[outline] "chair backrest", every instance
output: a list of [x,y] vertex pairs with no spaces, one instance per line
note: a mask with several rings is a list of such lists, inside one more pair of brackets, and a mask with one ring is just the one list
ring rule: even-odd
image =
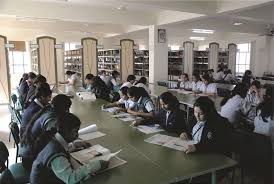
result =
[[16,94],[11,94],[11,99],[13,106],[14,107],[15,107],[17,102],[17,98]]
[[19,112],[19,111],[16,110],[16,109],[9,105],[8,107],[11,115],[11,118],[12,122],[17,122],[15,123],[21,124],[22,117],[21,116]]
[[253,170],[265,179],[266,183],[271,183],[272,169],[272,146],[270,138],[264,135],[258,134],[253,132],[249,132],[241,130],[234,130],[232,133],[233,150],[239,157],[239,162],[241,166],[241,167],[246,168]]
[[16,183],[14,178],[10,170],[6,168],[1,174],[0,177],[0,184],[14,184]]
[[17,147],[18,147],[20,141],[19,132],[19,128],[17,123],[15,122],[11,122],[10,125],[9,125],[12,136],[15,142]]
[[3,164],[7,161],[9,156],[9,152],[5,144],[1,141],[0,142],[0,162],[4,163]]

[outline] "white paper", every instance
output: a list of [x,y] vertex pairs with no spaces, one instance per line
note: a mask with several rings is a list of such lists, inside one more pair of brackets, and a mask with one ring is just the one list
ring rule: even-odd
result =
[[119,108],[117,107],[114,107],[110,108],[102,108],[102,111],[107,112],[113,113],[117,111]]
[[179,92],[177,93],[188,94],[192,94],[193,92],[192,91],[180,90],[176,92]]
[[134,116],[127,113],[120,113],[112,116],[116,118],[117,118],[125,122],[138,120],[142,118],[140,117]]
[[86,141],[101,137],[107,135],[99,131],[95,131],[97,132],[93,132],[80,135],[79,138]]
[[113,157],[115,157],[118,153],[122,151],[123,150],[120,150],[114,153],[106,154],[105,154],[102,156],[100,156],[93,159],[95,160],[101,160],[108,161]]
[[96,100],[96,97],[94,93],[86,92],[78,92],[78,96],[79,96],[81,100]]
[[150,134],[158,132],[165,131],[158,126],[160,125],[140,125],[136,127],[138,130],[146,134]]
[[145,139],[145,143],[146,142],[159,145],[163,145],[172,140],[173,140],[174,137],[169,136],[160,134],[157,134],[149,138]]
[[79,130],[78,133],[80,135],[88,133],[95,132],[97,131],[97,127],[96,124],[92,124],[92,125],[86,127]]

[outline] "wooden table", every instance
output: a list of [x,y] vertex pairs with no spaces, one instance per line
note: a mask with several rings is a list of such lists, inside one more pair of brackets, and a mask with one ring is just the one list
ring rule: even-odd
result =
[[90,141],[93,144],[100,144],[114,152],[122,148],[122,153],[118,153],[120,157],[128,162],[126,164],[103,173],[89,179],[84,183],[125,184],[134,184],[147,183],[152,184],[167,183],[171,183],[209,173],[212,175],[212,184],[216,184],[216,172],[218,170],[235,166],[236,162],[233,160],[225,156],[217,154],[202,154],[198,153],[186,155],[185,153],[156,145],[151,144],[144,142],[144,139],[153,136],[144,134],[129,126],[129,123],[126,123],[112,117],[111,114],[101,111],[101,105],[107,102],[98,98],[95,102],[86,101],[82,101],[77,97],[72,98],[72,106],[70,111],[78,116],[82,122],[82,127],[84,127],[94,123],[98,126],[100,131],[106,134],[106,136]]

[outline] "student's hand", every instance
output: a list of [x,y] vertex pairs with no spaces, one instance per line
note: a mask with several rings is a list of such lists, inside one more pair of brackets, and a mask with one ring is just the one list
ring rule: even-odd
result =
[[195,145],[188,145],[188,147],[185,152],[186,154],[195,152],[196,150],[196,149]]
[[182,132],[180,135],[180,138],[183,140],[188,140],[188,136],[186,132]]
[[73,144],[76,150],[77,149],[81,148],[85,149],[91,146],[91,144],[85,141],[77,141],[73,143]]
[[137,126],[141,124],[142,122],[139,120],[140,121],[136,120],[134,121],[133,121],[131,125],[133,126]]
[[109,161],[100,160],[100,164],[101,166],[100,171],[103,170],[107,169],[109,165]]
[[102,109],[105,109],[106,107],[106,105],[104,103],[102,106]]

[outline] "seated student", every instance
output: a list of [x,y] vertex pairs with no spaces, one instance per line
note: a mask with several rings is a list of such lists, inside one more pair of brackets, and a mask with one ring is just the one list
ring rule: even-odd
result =
[[135,75],[128,75],[127,80],[127,82],[123,83],[121,87],[121,88],[125,86],[127,86],[129,88],[133,86],[135,82],[136,78]]
[[29,87],[32,83],[35,78],[36,78],[36,74],[32,72],[29,72],[27,76],[25,77],[27,78],[22,79],[21,83],[19,87],[19,99],[22,103],[23,105],[25,101],[25,99],[28,93]]
[[105,83],[106,84],[107,84],[108,76],[106,71],[105,70],[101,70],[100,74],[99,72],[99,76]]
[[114,92],[118,92],[120,87],[119,86],[117,82],[117,79],[119,76],[120,75],[119,72],[118,72],[114,70],[113,72],[112,70],[111,76],[108,77],[106,83],[110,90]]
[[63,118],[58,120],[57,127],[57,132],[54,137],[38,155],[33,164],[30,176],[30,183],[36,184],[37,183],[46,183],[44,184],[52,183],[56,184],[61,183],[78,183],[83,180],[95,173],[108,167],[108,162],[101,160],[91,160],[77,169],[73,169],[70,159],[70,149],[69,144],[78,138],[78,132],[81,123],[78,117],[68,112]]
[[247,88],[249,88],[251,84],[254,79],[253,80],[253,75],[251,71],[250,70],[246,70],[244,74],[242,79],[242,83],[245,84]]
[[197,92],[202,91],[200,90],[203,83],[201,80],[200,76],[198,72],[193,72],[193,74],[192,81],[193,79],[192,86],[192,91]]
[[[159,100],[160,98],[161,109],[160,111],[155,113],[155,117],[154,118],[153,123],[157,123],[164,129],[170,132],[173,132],[179,135],[183,133],[187,134],[185,121],[183,112],[179,107],[179,102],[177,98],[169,92],[165,92],[160,95]],[[145,123],[141,121],[138,122],[134,123],[135,126]]]
[[108,101],[110,100],[110,96],[109,98],[110,91],[108,87],[107,87],[105,83],[100,77],[96,76],[93,79],[93,87],[92,92],[95,94],[97,98],[101,98],[106,100]]
[[236,85],[232,91],[232,94],[226,97],[225,96],[221,102],[221,116],[222,116],[228,119],[230,123],[234,126],[238,126],[236,125],[241,122],[242,116],[247,116],[252,107],[251,105],[245,98],[248,90],[244,84],[240,83]]
[[93,88],[93,81],[94,75],[89,73],[89,74],[86,75],[85,80],[85,89],[87,92],[91,92]]
[[103,105],[102,108],[109,108],[114,107],[118,107],[120,108],[116,111],[118,112],[120,111],[127,112],[127,110],[129,107],[130,103],[128,95],[127,96],[128,91],[128,87],[122,87],[119,91],[121,97],[120,100],[115,102]]
[[28,125],[21,139],[20,144],[20,155],[22,158],[22,162],[25,169],[30,171],[31,169],[32,163],[38,154],[44,147],[48,143],[51,138],[51,132],[56,129],[57,118],[64,116],[65,113],[68,112],[70,107],[72,103],[69,97],[60,93],[59,95],[55,96],[52,101],[51,106],[46,106],[39,111],[33,116]]
[[230,140],[231,132],[231,128],[226,118],[221,117],[216,110],[215,106],[213,101],[207,97],[199,97],[194,104],[194,113],[196,120],[196,122],[193,127],[191,133],[187,135],[183,133],[180,136],[181,139],[186,140],[190,139],[196,142],[194,145],[189,145],[185,153],[200,152],[214,152],[224,154],[228,154],[230,150],[228,144]]
[[187,90],[191,90],[192,88],[192,84],[189,80],[188,74],[185,73],[181,75],[179,82],[179,88],[182,89]]
[[217,73],[214,75],[214,81],[222,81],[224,76],[223,68],[219,66],[218,69]]
[[209,75],[208,74],[204,74],[202,77],[203,84],[201,86],[200,91],[202,91],[202,93],[209,95],[216,95],[217,93],[217,88],[215,83],[212,83],[212,81]]
[[255,127],[254,132],[268,136],[270,136],[271,137],[273,150],[274,152],[274,119],[273,98],[273,87],[269,87],[266,89],[266,93],[264,96],[263,102],[258,105],[257,110],[257,115],[254,120],[254,125]]
[[233,82],[234,78],[230,69],[229,69],[225,71],[224,74],[223,79],[225,83],[229,83],[229,84]]
[[245,98],[248,102],[252,104],[252,106],[256,106],[260,103],[262,102],[262,97],[260,91],[261,86],[259,81],[255,80],[251,83],[250,89],[249,89]]
[[52,92],[48,83],[43,83],[37,86],[35,93],[35,97],[34,101],[30,103],[29,107],[25,110],[22,116],[22,121],[20,127],[20,137],[22,137],[23,133],[24,133],[27,126],[34,114],[35,114],[41,109],[48,104],[48,103],[51,99]]
[[67,84],[77,87],[81,87],[82,85],[82,84],[79,78],[78,77],[76,72],[70,71],[66,71],[66,73],[67,77],[68,77],[66,81],[62,82],[58,82],[61,84]]
[[38,85],[42,83],[46,83],[47,82],[45,77],[43,75],[39,74],[38,74],[31,85],[30,87],[29,85],[29,90],[24,103],[24,108],[26,109],[33,100],[34,100],[35,96],[35,91]]
[[147,79],[145,77],[141,77],[137,82],[138,83],[133,86],[140,87],[144,88],[147,92],[149,95],[151,92],[147,85]]
[[134,87],[129,88],[128,91],[128,95],[129,99],[135,104],[130,105],[130,106],[127,111],[130,114],[135,116],[139,116],[145,118],[146,120],[154,118],[154,113],[155,109],[154,105],[147,92],[142,88],[133,86]]

